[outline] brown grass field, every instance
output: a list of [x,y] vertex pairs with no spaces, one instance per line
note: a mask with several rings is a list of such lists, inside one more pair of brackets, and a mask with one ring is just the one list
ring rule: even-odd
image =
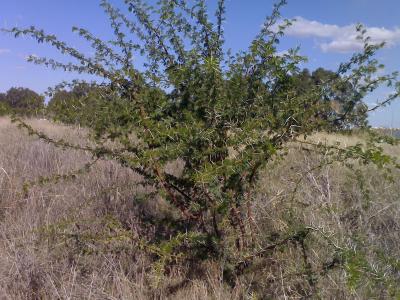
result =
[[[153,234],[157,227],[144,221],[175,213],[161,198],[146,202],[143,195],[152,191],[141,186],[139,176],[111,161],[99,161],[89,172],[71,179],[23,188],[24,182],[35,181],[40,177],[66,173],[81,167],[91,159],[89,155],[79,151],[59,149],[29,136],[5,118],[0,118],[0,299],[305,299],[301,292],[308,283],[299,273],[301,257],[295,246],[289,246],[283,251],[274,251],[259,264],[257,269],[245,276],[232,288],[223,283],[223,274],[217,263],[205,262],[198,266],[206,276],[192,278],[181,288],[172,289],[184,278],[181,268],[172,269],[166,274],[157,273],[148,255],[138,242]],[[350,169],[336,163],[308,173],[325,158],[292,146],[284,160],[272,162],[263,174],[258,186],[257,200],[254,205],[257,241],[261,242],[290,229],[290,218],[296,218],[338,245],[344,245],[356,249],[354,237],[359,236],[364,247],[364,257],[371,264],[372,269],[359,269],[354,276],[351,269],[336,268],[320,278],[316,284],[319,299],[389,299],[396,296],[390,291],[397,288],[400,281],[400,174],[395,170],[392,180],[388,180],[374,166],[364,166]],[[30,120],[31,124],[52,136],[83,144],[87,142],[86,130],[54,124],[44,120]],[[322,239],[309,239],[307,247],[312,250],[311,266],[315,271],[334,251]],[[342,145],[350,145],[363,140],[360,136],[330,135],[319,133],[311,139],[328,142],[340,141]],[[351,282],[359,274],[366,278],[383,277],[375,283],[362,279],[357,282],[357,287],[352,287]],[[400,147],[387,147],[386,152],[400,158]],[[389,261],[386,266],[378,258],[381,252]],[[250,282],[258,282],[250,290]],[[297,184],[297,193],[292,196]]]

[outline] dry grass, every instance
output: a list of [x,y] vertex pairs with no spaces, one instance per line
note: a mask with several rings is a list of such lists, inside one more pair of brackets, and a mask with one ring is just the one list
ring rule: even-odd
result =
[[[140,185],[140,177],[113,162],[99,161],[90,172],[73,180],[33,187],[26,193],[22,189],[23,182],[54,174],[63,174],[80,167],[92,159],[88,155],[78,151],[57,149],[23,133],[3,117],[0,121],[0,298],[5,299],[180,299],[300,299],[305,297],[301,290],[308,288],[302,275],[297,275],[302,258],[297,245],[291,245],[284,251],[275,251],[257,265],[257,269],[242,278],[233,289],[222,282],[223,273],[215,262],[206,262],[198,268],[205,270],[205,277],[191,279],[188,285],[174,291],[165,287],[178,283],[184,274],[177,269],[161,277],[153,272],[150,257],[138,246],[143,238],[159,233],[157,224],[146,224],[144,220],[157,219],[172,212],[167,204],[158,198],[147,202],[142,195],[151,191]],[[284,162],[272,162],[259,183],[259,191],[255,205],[256,243],[270,242],[274,236],[285,232],[297,224],[305,224],[316,230],[306,245],[311,250],[310,265],[316,270],[333,255],[329,243],[319,237],[323,235],[338,244],[356,248],[353,237],[358,235],[367,246],[365,256],[372,264],[376,264],[377,249],[392,258],[399,258],[400,227],[399,174],[394,174],[395,181],[385,180],[379,171],[370,166],[360,167],[362,174],[335,164],[308,173],[325,158],[292,147]],[[387,286],[372,286],[367,281],[359,283],[359,289],[351,290],[346,273],[338,267],[315,283],[320,299],[368,299],[370,290],[380,293],[381,299],[390,298]],[[31,124],[55,137],[61,137],[76,143],[86,143],[86,130],[52,124],[46,121],[33,120]],[[344,145],[354,144],[363,138],[348,136],[321,134],[312,137],[316,140],[339,141]],[[399,270],[387,268],[382,276],[399,282]],[[389,153],[400,157],[400,147],[387,147]],[[251,287],[249,282],[258,282]],[[297,184],[297,194],[293,193]]]
[[[324,162],[326,158],[313,153],[300,151],[294,147],[290,149],[288,155],[283,162],[270,163],[274,171],[266,170],[264,179],[260,184],[259,200],[257,205],[259,232],[283,232],[296,224],[306,224],[315,229],[314,239],[308,242],[309,249],[314,249],[310,259],[315,271],[332,257],[332,242],[337,245],[345,245],[349,249],[355,249],[364,255],[367,261],[373,265],[378,265],[376,256],[378,252],[393,258],[399,262],[400,253],[398,245],[400,238],[400,205],[399,201],[400,183],[398,170],[394,174],[394,180],[385,179],[380,171],[373,166],[367,166],[347,168],[340,164],[328,165],[321,169],[314,168]],[[349,274],[337,270],[318,282],[321,299],[376,299],[372,294],[381,288],[380,299],[391,299],[387,287],[372,286],[365,280],[360,280],[358,289],[352,291],[348,283]],[[310,138],[314,141],[330,144],[338,142],[345,147],[362,142],[362,137],[319,133]],[[276,292],[270,296],[285,295],[296,298],[302,297],[287,291],[295,290],[297,279],[280,281],[276,278],[274,283]],[[285,252],[273,259],[286,274],[297,271],[296,261]],[[399,284],[399,270],[397,266],[391,275],[388,267],[385,280],[393,276],[395,277],[394,288]],[[400,158],[400,147],[385,146],[385,152]],[[326,236],[330,242],[320,242],[319,236]],[[365,271],[364,276],[369,277],[376,276],[370,271]],[[292,190],[298,190],[293,195]],[[359,238],[359,243],[353,242]]]

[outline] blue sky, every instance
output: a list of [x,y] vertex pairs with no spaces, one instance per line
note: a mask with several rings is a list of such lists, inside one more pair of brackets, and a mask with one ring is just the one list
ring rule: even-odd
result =
[[[386,40],[389,45],[377,55],[386,66],[385,72],[400,70],[400,0],[289,0],[289,4],[282,10],[284,17],[291,18],[296,17],[297,21],[280,45],[282,51],[294,46],[301,46],[301,54],[309,56],[308,68],[313,69],[320,66],[335,70],[339,63],[347,59],[359,46],[354,40],[353,25],[360,22],[366,25],[372,38],[377,41]],[[71,31],[71,27],[75,25],[89,29],[95,34],[106,38],[112,36],[106,18],[96,0],[0,0],[0,27],[24,27],[33,25],[57,36],[86,53],[90,53],[90,48]],[[29,38],[15,39],[9,35],[0,32],[0,92],[4,92],[14,85],[28,87],[38,92],[44,92],[47,88],[65,80],[70,80],[78,77],[77,75],[48,69],[28,63],[24,60],[29,54],[57,58],[61,57],[55,50],[48,46],[40,44]],[[227,20],[225,24],[227,47],[237,50],[246,48],[259,29],[265,17],[271,11],[273,0],[227,0]],[[370,121],[373,126],[400,127],[400,100],[390,106],[370,116]],[[390,90],[383,88],[366,100],[370,104],[388,94]],[[110,2],[120,7],[122,0],[112,0]],[[209,0],[210,5],[214,6],[216,1]]]

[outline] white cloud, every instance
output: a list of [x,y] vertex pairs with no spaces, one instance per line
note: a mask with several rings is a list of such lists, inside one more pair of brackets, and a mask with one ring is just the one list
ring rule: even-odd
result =
[[0,55],[9,53],[12,51],[9,49],[4,49],[0,48]]
[[[340,26],[331,24],[326,24],[316,21],[309,20],[302,17],[296,17],[296,22],[286,30],[286,34],[289,36],[308,38],[315,38],[320,49],[325,52],[338,52],[343,53],[356,51],[362,49],[363,45],[357,38],[359,34],[356,29],[356,25],[354,24],[344,26]],[[386,42],[387,46],[391,47],[400,44],[400,28],[391,29],[387,29],[383,27],[366,27],[367,32],[366,35],[370,37],[372,43],[377,43]]]
[[337,52],[342,53],[351,52],[355,51],[362,50],[364,44],[357,40],[350,40],[338,39],[327,43],[320,43],[319,46],[324,52]]

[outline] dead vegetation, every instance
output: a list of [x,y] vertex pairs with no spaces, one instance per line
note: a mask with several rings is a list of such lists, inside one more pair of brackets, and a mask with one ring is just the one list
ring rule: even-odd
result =
[[[37,180],[41,176],[68,173],[91,161],[91,157],[80,151],[58,149],[28,136],[4,118],[0,120],[0,296],[5,299],[241,299],[307,299],[308,291],[313,290],[313,297],[323,299],[395,299],[399,282],[400,232],[399,174],[394,171],[391,178],[383,176],[382,172],[371,166],[362,166],[350,169],[336,163],[317,168],[326,158],[296,146],[290,147],[284,160],[276,160],[269,165],[258,185],[257,199],[253,208],[255,215],[251,223],[255,250],[261,244],[272,244],[270,251],[260,252],[234,286],[229,286],[224,279],[228,274],[223,272],[217,262],[207,261],[200,264],[186,277],[185,266],[168,268],[163,273],[157,268],[149,241],[168,233],[166,219],[170,220],[176,212],[158,196],[149,201],[145,196],[153,192],[150,188],[141,186],[141,177],[111,161],[98,161],[90,171],[74,177],[41,185],[36,183],[24,190],[24,183]],[[85,130],[53,124],[43,120],[32,120],[35,126],[52,136],[83,144],[88,143]],[[349,145],[363,139],[357,136],[329,135],[321,133],[311,138],[332,143],[336,141]],[[301,224],[306,224],[307,239],[301,242],[293,239],[281,244],[281,234],[295,229]],[[387,151],[392,155],[400,157],[400,147],[387,147]],[[354,257],[341,266],[342,258],[354,250]],[[170,172],[179,171],[171,164]]]

